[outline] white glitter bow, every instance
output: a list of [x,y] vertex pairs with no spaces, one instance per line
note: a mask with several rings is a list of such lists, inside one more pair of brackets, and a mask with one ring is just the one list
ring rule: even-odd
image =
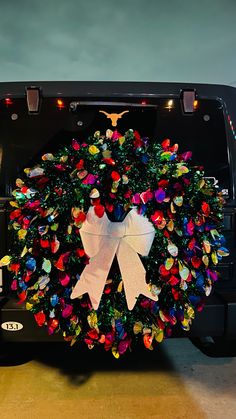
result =
[[150,250],[155,234],[154,228],[148,219],[138,214],[136,209],[132,209],[127,215],[123,222],[110,222],[105,212],[102,218],[97,217],[94,212],[94,208],[90,206],[87,217],[80,230],[81,237],[86,254],[90,257],[89,263],[83,271],[71,294],[71,299],[76,298],[88,292],[94,310],[98,309],[107,278],[115,255],[116,255],[118,262],[123,282],[128,308],[132,310],[140,294],[156,301],[158,298],[151,293],[145,280],[146,272],[138,254],[143,256],[147,256]]

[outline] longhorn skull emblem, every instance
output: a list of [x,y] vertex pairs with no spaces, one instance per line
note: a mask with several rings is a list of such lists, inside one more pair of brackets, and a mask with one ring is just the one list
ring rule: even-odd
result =
[[117,120],[122,118],[122,117],[124,114],[129,112],[128,110],[124,111],[119,114],[118,113],[114,113],[110,114],[104,111],[100,110],[99,112],[105,114],[108,119],[111,119],[112,123],[112,126],[115,127],[117,126]]

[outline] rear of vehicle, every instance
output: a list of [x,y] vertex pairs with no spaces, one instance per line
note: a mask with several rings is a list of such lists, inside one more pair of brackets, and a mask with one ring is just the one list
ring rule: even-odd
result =
[[[180,151],[192,150],[193,154],[192,164],[204,166],[206,177],[211,179],[225,199],[224,214],[224,233],[230,254],[217,268],[220,274],[220,279],[217,283],[211,296],[207,298],[204,311],[197,315],[190,333],[180,335],[200,338],[209,336],[225,340],[236,339],[236,281],[235,268],[236,254],[235,223],[236,201],[235,197],[236,179],[236,133],[233,128],[236,123],[236,89],[227,86],[215,85],[164,83],[98,82],[39,82],[31,83],[0,83],[0,226],[1,230],[0,251],[0,258],[6,254],[9,246],[8,225],[9,200],[17,178],[24,168],[34,164],[45,152],[52,152],[62,145],[69,143],[73,137],[85,140],[92,133],[98,130],[102,132],[115,127],[122,133],[131,128],[139,131],[142,136],[147,136],[153,141],[161,142],[168,137],[173,144],[178,142]],[[29,342],[63,340],[59,334],[48,337],[46,331],[35,324],[32,314],[28,312],[23,305],[19,305],[10,292],[10,279],[6,268],[0,268],[0,306],[1,340],[7,342]]]

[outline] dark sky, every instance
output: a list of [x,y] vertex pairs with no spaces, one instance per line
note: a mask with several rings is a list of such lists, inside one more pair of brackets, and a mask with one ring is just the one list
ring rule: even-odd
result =
[[0,0],[0,81],[35,80],[105,80],[176,81],[236,84],[236,0],[162,0],[83,0],[40,0]]

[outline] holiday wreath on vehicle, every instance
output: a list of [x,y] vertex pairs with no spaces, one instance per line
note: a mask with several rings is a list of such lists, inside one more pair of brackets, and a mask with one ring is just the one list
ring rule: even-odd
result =
[[138,340],[142,339],[146,348],[151,349],[169,335],[177,324],[185,330],[189,330],[196,310],[202,310],[205,297],[209,295],[218,276],[216,266],[219,260],[228,255],[224,237],[221,233],[224,201],[221,194],[204,176],[204,168],[191,164],[192,152],[178,152],[178,144],[171,144],[168,138],[160,144],[130,129],[123,135],[116,131],[107,130],[103,135],[98,131],[86,139],[72,139],[71,145],[62,146],[57,152],[44,154],[40,163],[31,168],[24,169],[24,175],[17,179],[12,201],[9,226],[12,244],[8,255],[2,258],[0,266],[7,265],[12,277],[11,289],[17,293],[20,303],[26,304],[26,308],[32,312],[39,326],[46,326],[49,334],[62,332],[65,340],[72,344],[83,341],[90,349],[101,344],[116,357],[133,348]]

